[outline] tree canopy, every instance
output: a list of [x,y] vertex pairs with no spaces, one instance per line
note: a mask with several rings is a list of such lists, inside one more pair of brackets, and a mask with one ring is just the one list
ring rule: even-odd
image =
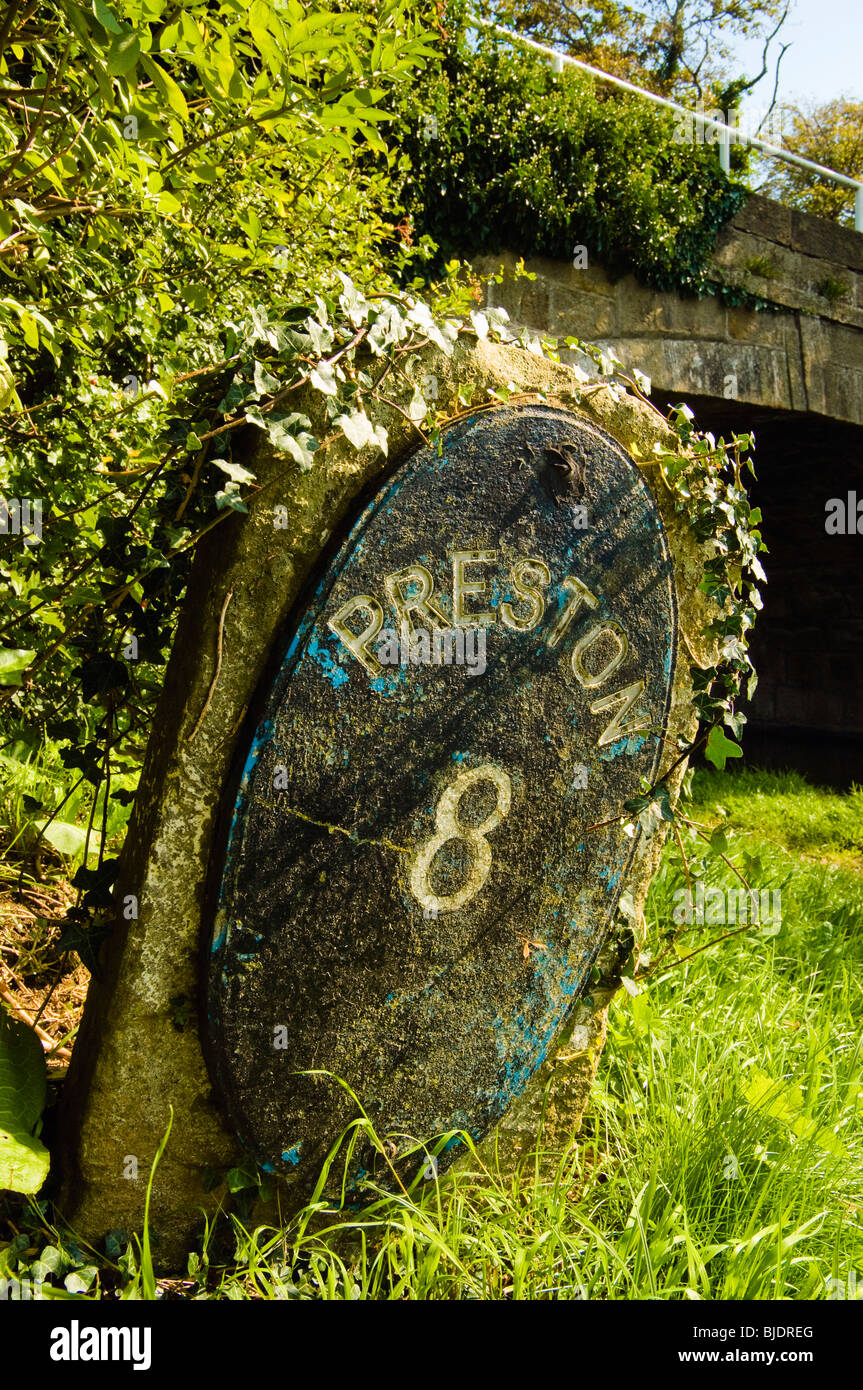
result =
[[[557,47],[604,70],[625,77],[656,92],[682,99],[717,99],[720,105],[732,104],[767,73],[770,48],[789,12],[791,0],[644,0],[633,6],[618,0],[486,0],[484,15],[530,37]],[[761,39],[764,43],[762,70],[759,74],[738,71],[731,40],[736,37]]]
[[[863,181],[863,104],[843,97],[824,104],[792,108],[789,129],[787,121],[783,143],[791,151],[854,179]],[[775,161],[770,167],[764,189],[769,194],[819,216],[839,221],[848,226],[854,226],[854,191],[793,165]]]

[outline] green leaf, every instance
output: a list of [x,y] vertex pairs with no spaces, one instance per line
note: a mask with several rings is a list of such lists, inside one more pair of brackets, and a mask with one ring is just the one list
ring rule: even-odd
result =
[[257,1186],[257,1177],[242,1167],[234,1167],[227,1172],[225,1179],[228,1190],[233,1193]]
[[726,738],[720,726],[714,725],[710,733],[706,747],[705,757],[715,765],[719,771],[724,770],[726,759],[731,758],[738,758],[743,756],[742,751],[737,744]]
[[818,1147],[838,1158],[848,1158],[848,1150],[833,1130],[818,1124],[817,1120],[808,1114],[802,1091],[796,1083],[775,1081],[757,1065],[753,1065],[743,1088],[746,1099],[752,1107],[787,1125],[799,1139],[810,1141]]
[[46,1273],[57,1276],[62,1275],[64,1269],[68,1267],[69,1262],[59,1248],[48,1244],[43,1249],[39,1257],[39,1262]]
[[179,86],[170,73],[153,60],[145,56],[142,60],[142,65],[160,91],[162,96],[172,111],[184,122],[189,118],[188,107],[184,96]]
[[71,1293],[86,1293],[90,1288],[99,1271],[96,1266],[84,1266],[65,1275],[64,1283],[66,1290]]
[[337,395],[338,385],[333,367],[327,362],[321,362],[310,374],[310,383],[317,390],[327,395]]
[[711,851],[717,854],[728,854],[729,848],[725,828],[720,825],[711,833],[709,842]]
[[479,339],[484,340],[488,337],[489,324],[486,316],[482,311],[471,311],[470,316],[471,321]]
[[735,739],[740,739],[743,728],[747,721],[746,715],[741,712],[728,712],[725,717],[725,724],[731,731]]
[[2,648],[0,652],[0,686],[21,686],[21,675],[29,666],[36,654],[33,649],[8,649]]
[[621,895],[618,904],[618,911],[634,922],[637,920],[637,909],[631,889],[626,889]]
[[107,55],[107,61],[108,71],[114,76],[123,76],[130,72],[136,66],[141,55],[141,47],[137,35],[130,29],[119,34],[112,42]]
[[266,59],[275,51],[275,46],[268,27],[269,7],[260,0],[254,0],[249,11],[249,27],[256,45]]
[[[83,853],[87,837],[85,829],[75,824],[56,819],[49,823],[45,822],[34,822],[35,827],[53,847],[66,856],[73,857]],[[93,839],[94,847],[98,840],[96,835]]]
[[274,448],[291,456],[305,472],[310,469],[314,461],[314,452],[318,446],[317,440],[304,431],[297,435],[292,434],[283,421],[276,419],[270,419],[267,424],[267,431],[270,442]]
[[93,7],[93,11],[97,19],[104,29],[113,34],[118,35],[124,33],[123,28],[117,18],[105,3],[101,0],[94,0]]
[[266,370],[265,366],[260,361],[254,360],[254,381],[255,389],[260,396],[270,395],[279,389],[280,382]]
[[255,482],[255,474],[251,472],[239,464],[224,458],[214,458],[213,463],[233,481],[239,484]]
[[3,1013],[0,1017],[0,1188],[27,1194],[37,1193],[47,1177],[50,1161],[47,1149],[31,1133],[41,1114],[46,1098],[46,1071],[42,1047],[34,1031],[26,1025],[10,1018]]
[[375,436],[371,422],[366,414],[362,410],[352,411],[350,416],[343,414],[336,417],[334,423],[340,427],[354,448],[358,450],[368,443],[374,440]]

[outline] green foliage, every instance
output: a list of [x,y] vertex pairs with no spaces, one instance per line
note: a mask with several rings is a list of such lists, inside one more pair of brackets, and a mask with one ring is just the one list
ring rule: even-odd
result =
[[[516,30],[651,90],[688,102],[727,94],[720,106],[731,105],[740,93],[752,90],[766,73],[769,46],[789,14],[787,0],[678,0],[642,0],[634,7],[619,0],[487,0],[476,9]],[[731,78],[739,61],[731,35],[767,39],[761,73]]]
[[[53,723],[58,710],[78,727],[78,740],[132,744],[147,722],[173,633],[174,618],[198,534],[234,505],[242,473],[225,442],[213,447],[225,377],[252,342],[275,343],[267,317],[284,322],[289,306],[334,282],[334,264],[380,285],[400,262],[390,231],[396,213],[382,132],[387,107],[432,53],[412,7],[389,0],[373,15],[335,5],[197,3],[170,10],[162,0],[84,8],[68,0],[48,0],[34,9],[11,7],[2,34],[0,117],[0,267],[12,291],[0,299],[0,349],[6,373],[0,487],[6,495],[45,500],[42,543],[5,542],[1,577],[9,595],[1,631],[14,634],[14,649],[5,649],[0,679],[20,683],[24,647],[34,653],[21,695],[3,690],[6,714],[28,707],[28,725]],[[301,427],[284,426],[287,448],[311,460]],[[97,785],[100,759],[84,775]]]
[[[18,1282],[18,1291],[13,1284],[6,1297],[30,1299],[66,1300],[98,1297],[99,1268],[74,1240],[62,1234],[47,1221],[48,1202],[31,1202],[30,1209],[22,1215],[30,1232],[20,1232],[0,1254],[0,1278]],[[31,1246],[39,1252],[34,1260]],[[96,1284],[95,1293],[89,1292]]]
[[23,1193],[36,1193],[42,1185],[48,1173],[50,1160],[47,1149],[33,1134],[45,1103],[46,1089],[45,1064],[41,1045],[32,1028],[13,1019],[0,1009],[0,1188]]
[[817,292],[825,298],[833,305],[850,294],[851,286],[848,282],[843,281],[831,276],[827,277],[817,285]]
[[[840,97],[819,106],[797,107],[792,110],[791,129],[783,131],[783,145],[791,152],[857,180],[863,180],[863,102]],[[764,191],[773,197],[821,217],[829,218],[849,227],[854,227],[854,190],[818,176],[809,170],[779,161],[772,161],[766,172]]]
[[707,623],[706,634],[718,647],[718,657],[712,664],[690,666],[696,710],[709,729],[698,742],[707,741],[707,756],[721,771],[727,758],[742,756],[724,729],[738,740],[746,719],[736,706],[741,696],[751,701],[758,681],[749,651],[749,636],[763,602],[758,585],[767,579],[758,555],[766,549],[759,530],[761,512],[749,506],[743,475],[745,468],[754,476],[754,467],[749,454],[754,446],[754,434],[732,435],[729,441],[693,431],[691,410],[685,404],[671,411],[671,420],[684,446],[683,453],[658,455],[665,480],[674,494],[676,509],[685,515],[697,540],[712,543],[700,589],[716,605],[716,615]]
[[[107,841],[125,820],[195,547],[208,530],[239,510],[255,479],[232,454],[233,430],[254,420],[302,468],[310,465],[316,445],[302,417],[289,411],[260,415],[277,384],[263,363],[283,351],[301,376],[315,342],[297,329],[315,309],[315,293],[338,294],[335,265],[371,289],[393,285],[412,255],[392,230],[398,214],[384,132],[401,95],[432,55],[418,6],[394,0],[378,5],[203,2],[170,8],[163,0],[81,6],[70,0],[45,0],[34,7],[11,5],[0,29],[0,269],[7,291],[0,294],[0,493],[44,502],[42,538],[4,536],[0,566],[5,602],[0,627],[0,722],[9,752],[3,767],[13,841],[35,831],[65,855],[97,849],[99,866],[78,868],[80,928],[107,905],[113,861],[105,858]],[[23,768],[60,743],[61,776],[22,791]]]
[[761,255],[750,258],[745,264],[745,270],[750,274],[767,279],[776,279],[780,272],[772,256]]
[[737,744],[727,738],[719,725],[714,725],[710,731],[705,748],[705,756],[720,771],[724,769],[726,760],[730,758],[742,758],[742,751]]
[[732,778],[722,777],[704,770],[695,777],[692,790],[693,815],[714,820],[723,816],[743,832],[756,833],[797,853],[859,868],[863,860],[863,788],[854,786],[847,794],[811,785],[800,773],[741,768]]
[[674,117],[640,98],[609,91],[570,70],[556,77],[543,58],[484,39],[477,52],[460,39],[451,42],[442,65],[407,109],[404,140],[413,168],[404,199],[419,231],[433,238],[443,255],[514,250],[570,259],[579,244],[615,278],[631,273],[649,287],[701,294],[717,290],[706,269],[718,231],[746,199],[745,187],[725,179],[712,146],[674,142]]
[[7,649],[0,649],[0,686],[20,686],[22,675],[36,654],[35,650],[29,649]]
[[[609,1037],[590,1108],[572,1150],[551,1155],[545,1172],[529,1157],[518,1174],[503,1174],[491,1156],[471,1153],[441,1180],[419,1182],[409,1193],[381,1194],[359,1213],[336,1213],[324,1196],[278,1228],[252,1226],[240,1219],[205,1226],[201,1248],[191,1252],[182,1297],[295,1300],[570,1300],[574,1299],[817,1300],[836,1296],[829,1281],[848,1282],[863,1260],[859,1204],[861,1086],[859,1024],[863,970],[863,880],[859,871],[836,869],[789,850],[788,845],[842,844],[860,828],[859,790],[846,797],[809,786],[799,776],[749,770],[731,775],[706,770],[693,777],[693,810],[725,808],[725,847],[737,869],[756,869],[757,888],[782,886],[782,926],[774,937],[753,929],[688,959],[656,974],[636,996],[620,993],[609,1014]],[[0,1256],[0,1274],[34,1275],[26,1247],[41,1249],[43,1296],[67,1296],[62,1280],[77,1270],[92,1291],[97,1264],[101,1286],[129,1299],[143,1297],[143,1274],[123,1231],[108,1235],[105,1255],[96,1259],[46,1222],[44,1203],[17,1219],[22,1233]],[[647,939],[656,950],[674,929],[671,904],[687,878],[676,844],[668,843],[645,905]],[[690,858],[690,871],[716,887],[735,887],[734,869],[702,841],[701,858]],[[362,1111],[326,1167],[338,1175],[359,1132],[374,1133]],[[251,1185],[256,1179],[238,1170],[231,1185]]]
[[[573,1151],[542,1177],[530,1159],[515,1178],[468,1158],[429,1191],[384,1199],[346,1224],[297,1221],[286,1243],[283,1232],[235,1230],[237,1263],[226,1266],[221,1282],[210,1258],[210,1295],[299,1299],[731,1299],[825,1299],[832,1279],[847,1280],[863,1259],[863,1233],[857,1213],[861,1152],[859,1015],[863,958],[863,883],[859,874],[837,873],[793,855],[755,830],[730,836],[730,856],[738,868],[759,859],[758,887],[782,885],[782,930],[776,937],[746,932],[662,975],[635,997],[620,993],[609,1014],[609,1037],[592,1104]],[[694,780],[694,803],[745,806],[744,778],[765,781],[758,812],[782,820],[788,840],[817,832],[809,817],[816,803],[850,826],[857,802],[809,787],[798,777],[774,774],[698,772]],[[673,896],[687,881],[677,848],[669,841],[646,905],[647,939],[656,945],[670,928]],[[690,867],[713,886],[734,887],[734,870],[705,845],[703,859]]]

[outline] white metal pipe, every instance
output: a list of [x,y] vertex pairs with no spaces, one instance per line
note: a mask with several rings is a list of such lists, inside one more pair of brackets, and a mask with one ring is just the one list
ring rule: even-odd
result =
[[661,97],[626,80],[604,72],[598,68],[511,31],[500,25],[474,18],[473,23],[478,27],[492,30],[511,40],[525,45],[553,60],[554,70],[560,72],[564,65],[574,66],[598,79],[635,94],[658,105],[686,116],[703,125],[722,132],[723,137],[720,143],[720,165],[727,174],[730,169],[730,143],[736,142],[754,147],[769,155],[808,170],[855,191],[855,228],[863,232],[863,183],[857,180],[763,140],[759,136],[748,135],[727,124],[701,113],[695,112],[669,99]]

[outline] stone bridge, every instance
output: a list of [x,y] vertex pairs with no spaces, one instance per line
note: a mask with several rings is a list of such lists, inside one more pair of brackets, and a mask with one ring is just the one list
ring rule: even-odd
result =
[[[758,311],[727,306],[711,295],[700,299],[646,289],[630,275],[613,283],[600,265],[575,266],[538,257],[525,260],[535,280],[514,279],[515,253],[471,258],[478,270],[506,267],[505,281],[492,292],[516,323],[560,338],[575,335],[605,347],[651,379],[653,398],[660,409],[683,399],[694,409],[699,427],[727,437],[732,430],[755,432],[757,481],[752,484],[753,503],[762,507],[768,581],[752,647],[761,678],[744,744],[749,760],[799,766],[824,780],[863,780],[863,613],[860,599],[863,550],[863,235],[754,195],[723,231],[713,256],[717,279],[759,295],[770,307]],[[842,499],[845,531],[826,530],[838,508],[826,509],[830,499]],[[861,501],[860,534],[856,533],[856,496]]]

